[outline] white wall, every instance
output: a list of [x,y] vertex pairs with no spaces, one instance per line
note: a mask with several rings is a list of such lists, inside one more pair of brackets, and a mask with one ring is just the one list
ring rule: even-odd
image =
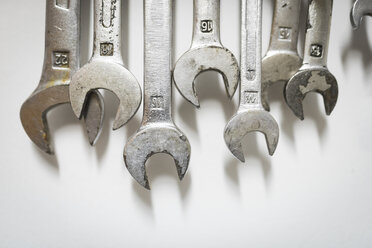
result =
[[[280,142],[274,157],[268,155],[263,134],[249,134],[246,139],[246,164],[241,164],[230,154],[223,141],[223,128],[237,107],[237,93],[232,103],[227,99],[221,79],[216,73],[206,73],[199,77],[197,87],[202,106],[198,111],[182,99],[178,92],[174,91],[174,119],[193,145],[189,170],[184,180],[179,183],[172,159],[166,155],[157,155],[148,160],[147,167],[152,190],[146,191],[137,185],[126,169],[122,157],[124,143],[138,127],[142,114],[142,109],[128,125],[115,132],[110,131],[118,102],[112,94],[105,94],[107,111],[102,135],[95,148],[89,146],[82,125],[76,120],[68,106],[57,107],[48,116],[56,157],[45,155],[32,144],[22,128],[19,117],[20,106],[34,89],[39,81],[43,61],[45,0],[2,0],[0,4],[0,29],[1,33],[0,78],[2,94],[0,101],[1,124],[0,133],[0,248],[101,247],[206,247],[361,248],[372,247],[372,110],[372,19],[367,17],[360,31],[352,31],[349,18],[352,0],[335,1],[330,42],[329,69],[338,79],[340,95],[336,108],[330,117],[325,116],[321,96],[314,94],[308,95],[304,103],[305,121],[297,120],[284,103],[282,97],[282,85],[271,89],[272,111],[281,128]],[[141,83],[143,78],[143,21],[141,0],[128,0],[123,2],[128,8],[124,16],[127,20],[124,55],[129,68]],[[192,27],[192,0],[175,0],[175,58],[179,57],[190,46]],[[239,57],[239,0],[221,0],[222,42]],[[264,19],[263,50],[267,48],[271,22],[272,2],[265,0]],[[86,63],[91,49],[91,30],[83,33],[82,61]],[[85,18],[92,14],[87,0],[82,3]],[[90,22],[86,19],[83,23],[85,30]]]

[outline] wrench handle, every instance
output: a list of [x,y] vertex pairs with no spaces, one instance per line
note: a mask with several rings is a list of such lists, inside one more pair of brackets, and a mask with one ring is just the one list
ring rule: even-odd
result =
[[244,107],[248,107],[251,109],[263,109],[261,101],[261,57],[262,15],[262,0],[242,0],[241,41],[241,81],[240,102],[240,106]]
[[143,125],[152,122],[172,122],[171,117],[171,105],[172,83],[171,76],[172,60],[171,62],[172,54],[172,0],[144,0],[144,85],[144,108]]
[[220,0],[194,0],[194,6],[193,13],[194,11],[192,48],[195,47],[201,46],[206,44],[211,45],[215,44],[217,46],[222,46],[220,40]]
[[123,64],[122,58],[121,45],[121,0],[94,0],[94,39],[93,58],[106,59],[111,61],[113,60],[118,63]]
[[306,35],[305,39],[304,54],[304,67],[309,65],[314,66],[326,67],[327,63],[328,48],[331,23],[332,10],[333,0],[311,0],[309,6],[308,17]]
[[273,19],[272,23],[269,50],[282,50],[291,51],[297,53],[298,33],[299,32],[300,10],[301,0],[276,0],[275,3]]

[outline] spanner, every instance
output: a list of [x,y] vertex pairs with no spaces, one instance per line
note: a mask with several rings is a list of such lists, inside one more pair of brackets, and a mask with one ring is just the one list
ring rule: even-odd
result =
[[241,141],[246,134],[253,131],[259,131],[265,135],[267,145],[270,155],[273,155],[278,143],[279,135],[279,128],[277,123],[269,112],[265,111],[261,102],[261,62],[262,18],[262,0],[242,0],[241,13],[241,66],[240,79],[241,83],[240,88],[240,105],[237,112],[228,123],[225,128],[224,136],[225,142],[229,149],[240,161],[245,162],[244,155],[242,148]]
[[120,101],[119,106],[114,122],[113,129],[118,129],[129,121],[139,108],[142,96],[140,87],[135,77],[124,67],[123,62],[121,48],[121,0],[94,0],[94,32],[93,55],[89,62],[80,69],[72,78],[70,89],[70,97],[73,110],[76,116],[81,118],[85,103],[87,94],[91,91],[97,89],[105,89],[114,93]]
[[363,16],[368,15],[368,16],[372,16],[372,1],[370,0],[356,0],[353,5],[350,15],[351,22],[354,29],[356,29],[360,26]]
[[220,72],[224,80],[225,88],[227,93],[230,98],[234,95],[238,85],[239,73],[239,67],[236,59],[230,51],[221,44],[220,37],[220,0],[194,0],[194,13],[193,36],[191,47],[187,52],[183,54],[176,64],[174,68],[173,78],[176,86],[185,99],[197,107],[200,107],[195,88],[195,78],[202,72],[210,70]]
[[[69,94],[69,86],[71,77],[79,68],[80,7],[80,0],[46,0],[46,22],[45,43],[44,64],[40,82],[36,89],[28,99],[23,104],[21,108],[20,115],[22,124],[27,134],[34,143],[43,151],[50,154],[53,152],[49,141],[50,137],[46,115],[49,110],[57,105],[70,103]],[[97,90],[90,95],[89,100],[88,108],[85,114],[85,123],[88,134],[89,140],[92,145],[100,132],[103,116],[103,105],[102,98]]]
[[304,119],[302,102],[308,92],[317,92],[323,96],[326,114],[330,115],[336,104],[338,95],[338,85],[336,79],[329,71],[327,67],[327,60],[329,40],[331,20],[333,0],[311,0],[309,3],[309,7],[304,50],[304,58],[302,66],[299,70],[287,83],[284,93],[286,102],[296,116],[302,120]]
[[127,143],[124,150],[124,160],[129,171],[136,181],[144,187],[150,189],[145,166],[147,159],[154,154],[159,153],[166,153],[170,155],[174,158],[175,163],[180,180],[182,180],[187,170],[190,157],[190,145],[187,138],[175,125],[171,116],[171,102],[172,98],[171,94],[172,86],[171,72],[172,38],[172,4],[173,0],[144,0],[144,40],[145,46],[144,69],[144,112],[141,126],[135,135],[132,136]]
[[262,103],[265,109],[268,111],[270,110],[268,99],[268,88],[275,83],[280,82],[287,82],[298,70],[301,66],[302,60],[297,51],[298,36],[300,16],[300,10],[301,0],[276,0],[275,4],[273,20],[271,30],[271,34],[269,48],[265,56],[262,61]]

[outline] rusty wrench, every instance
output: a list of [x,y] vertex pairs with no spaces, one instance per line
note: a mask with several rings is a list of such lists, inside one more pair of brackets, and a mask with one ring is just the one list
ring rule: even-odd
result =
[[363,16],[368,15],[368,16],[372,16],[372,1],[370,0],[356,0],[353,5],[350,15],[351,22],[354,29],[356,29],[360,26]]

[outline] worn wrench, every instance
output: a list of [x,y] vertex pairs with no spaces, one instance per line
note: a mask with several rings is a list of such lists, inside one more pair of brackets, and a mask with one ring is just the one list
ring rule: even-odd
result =
[[336,104],[338,95],[338,85],[336,79],[329,71],[327,67],[327,60],[330,29],[333,0],[311,0],[309,4],[309,8],[306,35],[305,39],[304,56],[303,64],[299,70],[287,83],[284,94],[287,103],[297,117],[303,120],[304,118],[302,102],[308,92],[317,92],[323,96],[326,114],[330,115]]
[[300,16],[300,10],[301,0],[276,0],[275,3],[274,13],[271,31],[270,43],[268,51],[262,61],[262,103],[264,108],[268,111],[270,110],[268,99],[268,88],[275,83],[280,82],[287,82],[298,70],[301,66],[302,60],[297,51],[298,36]]
[[257,131],[262,132],[265,136],[269,154],[272,155],[276,149],[279,137],[279,128],[277,123],[269,112],[265,111],[261,102],[261,53],[262,19],[262,0],[242,0],[241,29],[241,69],[240,76],[241,80],[240,93],[240,105],[237,112],[228,123],[225,128],[224,138],[225,142],[232,153],[241,161],[245,161],[242,149],[241,141],[246,134],[253,131]]
[[194,0],[194,13],[193,36],[191,47],[177,62],[174,68],[173,78],[176,86],[185,99],[197,107],[200,107],[194,84],[197,76],[204,71],[213,70],[221,73],[223,78],[227,94],[231,98],[237,89],[239,76],[239,67],[236,59],[230,51],[221,44],[220,37],[220,0]]
[[85,65],[73,76],[70,87],[70,97],[73,110],[76,116],[80,118],[83,110],[86,99],[86,95],[92,90],[97,89],[105,89],[114,93],[120,99],[119,107],[114,122],[113,128],[114,130],[119,128],[129,121],[139,108],[142,96],[140,87],[134,76],[124,67],[122,58],[121,45],[121,0],[94,0],[94,45],[92,59]]
[[172,83],[171,79],[172,19],[172,0],[144,0],[144,13],[145,17],[144,30],[145,53],[144,66],[144,112],[142,124],[137,133],[130,138],[125,147],[124,152],[124,158],[126,166],[133,177],[145,188],[150,189],[145,166],[147,159],[155,153],[166,153],[170,155],[174,158],[175,163],[180,180],[182,180],[187,170],[190,157],[190,145],[186,137],[175,125],[171,116],[171,93]]
[[356,0],[353,5],[350,15],[351,22],[354,29],[356,29],[360,26],[363,16],[368,15],[368,16],[372,16],[372,1],[370,0]]
[[[50,154],[52,153],[52,148],[49,141],[50,137],[46,115],[49,110],[57,105],[70,103],[69,94],[69,85],[72,75],[78,70],[79,64],[79,48],[80,26],[80,0],[46,0],[46,25],[44,65],[40,82],[36,89],[28,99],[23,104],[21,108],[20,115],[22,124],[26,132],[32,141],[43,151]],[[97,90],[90,95],[89,100],[88,108],[84,115],[85,123],[90,143],[93,144],[100,132],[103,116],[103,105],[102,98]]]

